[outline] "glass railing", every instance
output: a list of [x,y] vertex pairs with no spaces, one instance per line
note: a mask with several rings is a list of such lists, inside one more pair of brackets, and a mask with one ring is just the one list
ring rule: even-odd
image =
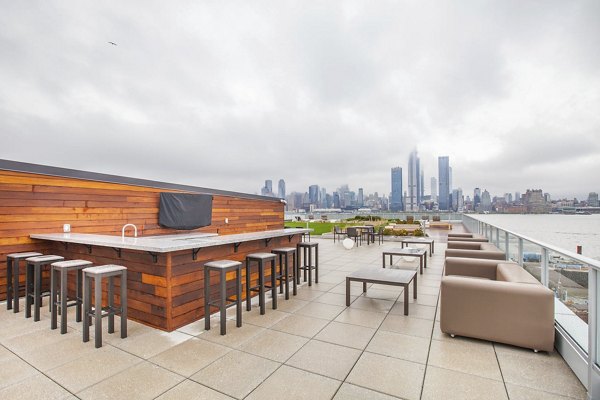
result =
[[[574,353],[581,355],[580,360],[585,360],[587,376],[581,376],[582,365],[571,365],[577,362],[578,357],[562,355],[591,393],[594,387],[600,388],[600,350],[597,345],[600,341],[600,331],[597,326],[600,315],[599,303],[600,299],[600,261],[557,247],[483,221],[474,216],[462,214],[463,225],[472,233],[481,234],[507,254],[507,259],[518,263],[555,294],[555,320],[558,334],[566,334],[564,342],[570,344]],[[593,395],[600,397],[600,392],[596,391]],[[565,351],[564,343],[560,349]]]

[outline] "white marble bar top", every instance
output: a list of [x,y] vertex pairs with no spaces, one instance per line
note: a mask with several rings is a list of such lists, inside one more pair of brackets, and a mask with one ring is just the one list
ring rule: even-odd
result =
[[250,241],[295,235],[312,232],[312,229],[287,228],[285,229],[255,232],[228,235],[206,234],[202,233],[190,234],[146,236],[142,237],[126,237],[106,235],[77,233],[30,234],[30,238],[68,243],[72,243],[121,249],[139,250],[158,253],[162,253],[239,243]]

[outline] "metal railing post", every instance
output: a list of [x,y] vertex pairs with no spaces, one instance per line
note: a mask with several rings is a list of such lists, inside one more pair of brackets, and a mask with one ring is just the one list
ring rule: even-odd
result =
[[505,231],[505,244],[506,260],[510,260],[510,255],[509,240],[509,236],[508,232]]
[[599,393],[595,384],[598,379],[594,371],[594,367],[598,362],[597,348],[598,344],[598,320],[597,316],[598,308],[598,287],[597,282],[598,276],[598,272],[595,268],[590,268],[588,278],[588,341],[589,345],[588,352],[588,399],[593,399],[598,397]]
[[523,245],[523,240],[524,239],[520,238],[518,240],[518,262],[522,267],[524,262],[523,258],[524,254]]
[[547,248],[543,247],[541,249],[541,282],[544,286],[548,287],[548,252]]
[[499,228],[496,227],[496,234],[495,243],[496,247],[500,248],[499,240],[500,232]]

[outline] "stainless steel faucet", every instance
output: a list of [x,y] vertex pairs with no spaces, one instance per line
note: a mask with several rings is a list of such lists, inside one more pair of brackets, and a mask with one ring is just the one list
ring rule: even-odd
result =
[[122,239],[124,239],[125,235],[125,229],[129,226],[133,227],[134,229],[134,237],[137,237],[137,229],[136,225],[129,223],[127,224],[125,224],[122,229]]

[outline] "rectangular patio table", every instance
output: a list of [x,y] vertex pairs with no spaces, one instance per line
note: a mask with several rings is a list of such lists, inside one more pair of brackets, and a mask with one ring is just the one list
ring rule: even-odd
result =
[[401,247],[403,248],[408,244],[428,244],[429,246],[429,256],[431,257],[434,252],[434,239],[430,238],[406,238],[401,241]]
[[385,285],[400,286],[404,287],[404,315],[408,315],[408,301],[409,295],[408,291],[410,282],[413,281],[413,298],[417,299],[417,275],[416,271],[392,269],[388,269],[373,267],[367,267],[350,273],[346,278],[346,306],[350,306],[350,290],[352,281],[363,282],[363,293],[367,293],[367,283],[373,283]]
[[390,266],[393,265],[393,257],[394,255],[398,256],[417,257],[419,258],[420,266],[420,274],[423,274],[423,269],[427,267],[427,258],[426,256],[427,252],[425,249],[405,248],[392,248],[382,252],[382,267],[386,268],[385,258],[389,254],[390,262]]

